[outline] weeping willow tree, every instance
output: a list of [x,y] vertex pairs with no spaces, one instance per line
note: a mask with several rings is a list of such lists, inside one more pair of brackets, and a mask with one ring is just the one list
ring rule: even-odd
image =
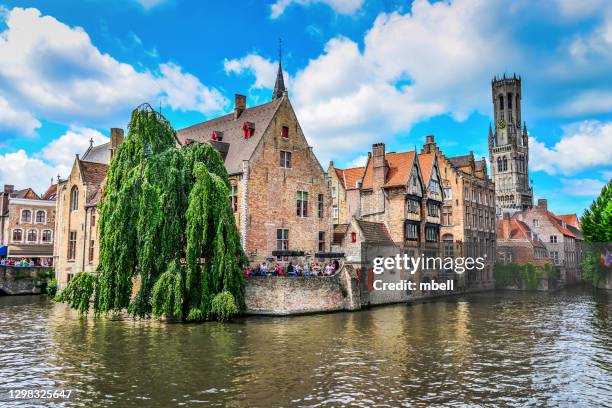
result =
[[[91,298],[96,315],[125,310],[136,317],[163,316],[191,321],[215,319],[225,320],[245,309],[242,267],[246,262],[229,202],[230,182],[220,154],[208,144],[191,144],[176,149],[175,131],[164,117],[145,104],[133,111],[126,140],[121,144],[111,161],[100,205],[99,227],[100,259],[95,279],[73,279],[57,298],[86,312]],[[88,287],[79,289],[85,282]]]

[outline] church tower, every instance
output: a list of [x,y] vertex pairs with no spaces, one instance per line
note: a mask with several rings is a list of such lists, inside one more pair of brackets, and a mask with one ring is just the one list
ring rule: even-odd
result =
[[492,81],[492,95],[494,111],[494,131],[490,125],[488,139],[492,179],[495,184],[498,217],[503,212],[513,212],[531,207],[533,200],[533,192],[530,185],[528,169],[529,155],[528,137],[526,125],[521,126],[522,115],[521,106],[521,78],[515,75],[511,78],[504,76],[499,78],[495,77]]

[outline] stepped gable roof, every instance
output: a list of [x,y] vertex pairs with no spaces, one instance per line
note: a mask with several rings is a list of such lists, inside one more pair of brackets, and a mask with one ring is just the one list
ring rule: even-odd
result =
[[356,220],[356,221],[364,236],[366,242],[377,243],[387,243],[394,244],[391,236],[386,227],[384,223],[366,221],[360,220]]
[[[270,102],[246,109],[236,120],[233,112],[229,114],[213,119],[177,131],[177,138],[181,144],[185,145],[187,140],[191,140],[202,143],[208,143],[214,131],[223,132],[222,142],[229,144],[228,150],[225,160],[225,166],[229,174],[242,173],[242,161],[250,159],[254,151],[284,98],[279,98]],[[246,121],[254,126],[254,132],[250,138],[245,138],[243,127]]]
[[110,163],[110,142],[108,142],[103,144],[95,146],[90,146],[86,151],[81,158],[81,160],[91,162],[106,164]]
[[357,188],[357,181],[363,178],[365,167],[358,167],[343,169],[335,168],[336,174],[342,185],[346,189],[353,189]]
[[57,194],[57,184],[52,184],[43,194],[41,198],[44,200],[55,200],[55,198]]
[[[387,174],[386,180],[384,187],[404,186],[408,183],[411,171],[414,164],[415,152],[413,151],[406,151],[408,152],[390,153],[386,153],[385,160],[389,168]],[[373,166],[371,157],[367,164],[363,176],[362,188],[367,189],[372,188],[373,184],[372,176],[373,172]]]
[[101,163],[79,160],[78,163],[81,172],[81,176],[84,182],[93,184],[98,185],[102,184],[102,183],[106,177],[108,170],[108,165]]
[[425,186],[428,186],[433,168],[434,158],[435,160],[435,153],[419,153],[418,158],[419,162],[423,176],[423,182]]

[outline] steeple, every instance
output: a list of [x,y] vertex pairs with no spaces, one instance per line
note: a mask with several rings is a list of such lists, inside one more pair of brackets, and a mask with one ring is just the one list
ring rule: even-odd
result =
[[272,98],[274,100],[282,97],[284,92],[286,91],[283,75],[282,68],[282,41],[283,40],[279,39],[279,61],[278,70],[273,93]]

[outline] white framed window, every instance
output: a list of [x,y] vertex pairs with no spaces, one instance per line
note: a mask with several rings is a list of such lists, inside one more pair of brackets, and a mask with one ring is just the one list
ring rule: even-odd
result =
[[27,241],[28,243],[32,243],[37,242],[38,238],[38,231],[35,229],[29,229],[27,233]]
[[22,242],[23,240],[23,230],[21,229],[13,229],[11,239],[12,237],[12,242]]
[[333,206],[332,209],[332,215],[334,219],[338,219],[339,215],[338,207],[337,206]]
[[43,230],[41,236],[41,242],[44,243],[52,243],[52,231],[50,230]]
[[70,203],[70,209],[73,210],[77,210],[78,208],[78,188],[75,186],[73,186],[72,190],[71,188]]
[[22,209],[21,212],[21,216],[20,218],[22,223],[31,223],[32,221],[32,211],[28,209]]
[[337,196],[337,191],[335,186],[332,186],[331,190],[332,198],[336,198]]
[[444,188],[444,198],[447,199],[452,199],[452,189],[447,187],[448,188]]
[[35,222],[38,224],[42,224],[46,223],[47,216],[46,215],[46,211],[42,210],[38,210],[36,211]]

